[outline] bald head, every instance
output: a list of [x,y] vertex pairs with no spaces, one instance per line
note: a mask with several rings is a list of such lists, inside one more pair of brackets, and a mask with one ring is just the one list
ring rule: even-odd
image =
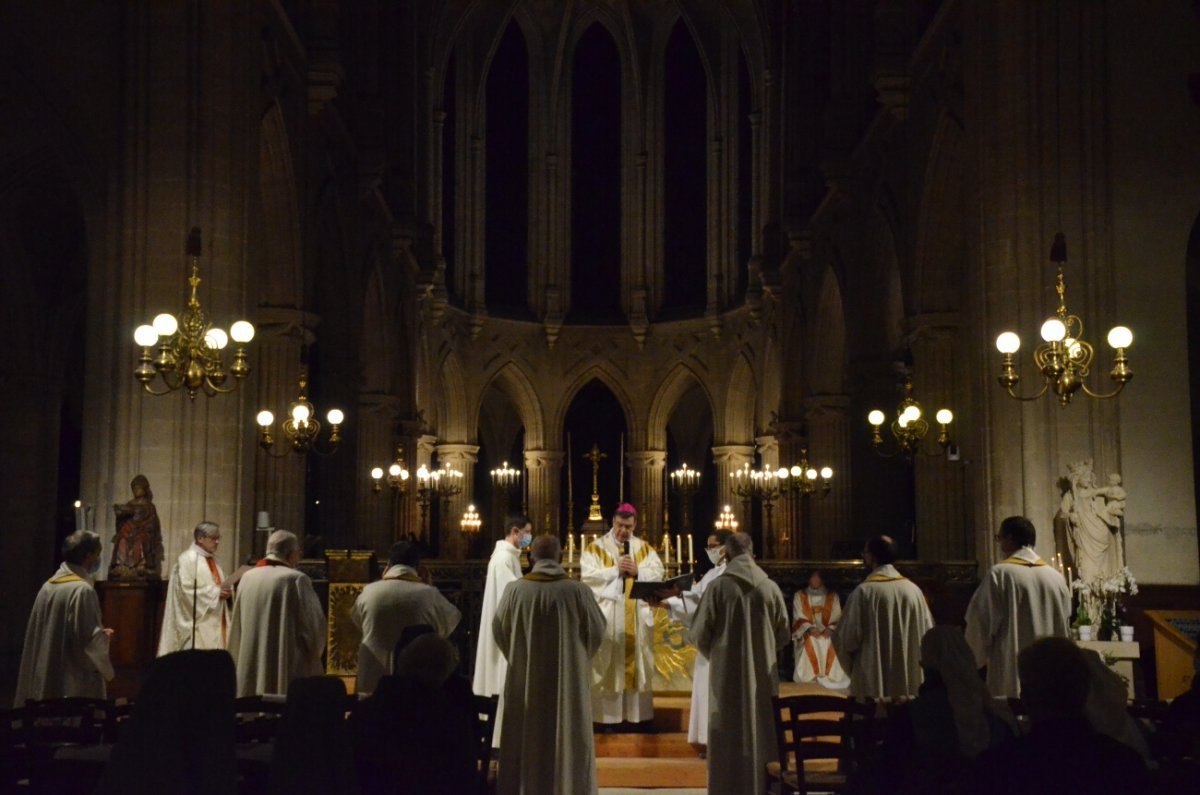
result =
[[544,534],[536,537],[531,544],[530,554],[533,561],[549,560],[555,562],[561,562],[561,544],[556,536],[548,534]]
[[753,544],[751,536],[744,532],[736,532],[730,534],[724,543],[724,547],[727,559],[731,561],[736,557],[747,554],[753,555]]
[[266,549],[266,556],[284,563],[293,568],[298,564],[300,555],[298,537],[293,533],[286,530],[276,530],[268,538]]

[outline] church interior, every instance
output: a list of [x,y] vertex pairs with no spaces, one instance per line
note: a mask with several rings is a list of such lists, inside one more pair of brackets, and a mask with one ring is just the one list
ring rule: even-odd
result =
[[[269,530],[293,530],[331,619],[330,670],[338,583],[373,578],[395,540],[416,539],[434,583],[476,624],[488,555],[511,511],[561,539],[570,564],[620,501],[638,506],[638,534],[662,552],[671,573],[704,568],[704,539],[715,525],[749,531],[758,561],[789,599],[816,567],[844,597],[861,577],[864,540],[890,534],[939,623],[961,624],[970,592],[1000,555],[993,537],[1005,516],[1030,517],[1040,556],[1084,579],[1128,570],[1138,585],[1120,601],[1136,641],[1138,694],[1165,697],[1155,641],[1156,611],[1200,611],[1200,6],[1193,2],[942,0],[265,0],[79,4],[50,0],[0,6],[0,378],[8,440],[0,464],[3,629],[0,633],[0,698],[12,698],[29,609],[72,530],[94,529],[105,544],[98,587],[106,614],[122,617],[112,654],[127,696],[153,653],[155,594],[202,519],[221,525],[226,572],[262,557]],[[140,475],[162,528],[151,571],[123,578],[119,531]],[[457,638],[469,669],[475,629]]]

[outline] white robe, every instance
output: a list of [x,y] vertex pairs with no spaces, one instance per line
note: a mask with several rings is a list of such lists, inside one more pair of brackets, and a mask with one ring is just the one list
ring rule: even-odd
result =
[[833,640],[838,660],[851,679],[849,694],[859,698],[916,696],[923,677],[920,665],[920,644],[925,632],[933,626],[933,620],[922,591],[889,564],[876,568],[849,596]]
[[834,689],[843,689],[849,686],[849,678],[842,669],[833,650],[832,637],[821,637],[820,632],[826,629],[835,630],[841,618],[842,609],[838,593],[822,588],[817,590],[803,589],[794,594],[792,636],[795,663],[793,681],[798,682],[817,682],[826,687]]
[[[170,573],[157,655],[161,656],[177,651],[193,648],[193,609],[195,613],[195,649],[225,649],[228,626],[225,601],[220,598],[221,588],[214,580],[207,561],[215,558],[198,546],[194,544],[180,555]],[[218,574],[223,582],[225,574],[217,562]]]
[[477,640],[473,685],[474,694],[485,696],[499,695],[503,692],[507,661],[494,640],[492,622],[504,592],[509,584],[521,579],[520,550],[508,541],[503,539],[497,541],[488,565],[484,590],[482,610]]
[[50,579],[39,590],[28,621],[14,701],[16,708],[24,707],[25,701],[69,697],[106,698],[106,681],[113,679],[114,673],[109,657],[109,638],[103,631],[101,608],[93,583],[82,567],[64,562]]
[[991,568],[972,597],[967,610],[965,637],[974,654],[977,666],[987,665],[987,688],[993,697],[1020,697],[1020,687],[1017,666],[1017,655],[1041,636],[1070,637],[1070,613],[1071,597],[1064,577],[1053,567],[1045,564],[1033,549],[1026,547]]
[[362,632],[362,640],[359,648],[356,693],[373,693],[380,678],[391,673],[395,645],[406,627],[421,624],[429,624],[440,637],[447,638],[458,625],[462,614],[436,588],[421,581],[415,570],[407,566],[397,565],[389,568],[382,579],[366,586],[356,600],[351,612],[351,619]]
[[605,620],[589,588],[568,578],[561,566],[553,561],[537,561],[529,575],[506,588],[491,626],[495,641],[509,664],[503,697],[506,704],[503,719],[497,794],[502,795],[595,795],[597,789],[591,707],[590,660],[601,645],[605,632]]
[[[706,745],[708,741],[709,663],[705,655],[697,653],[693,666],[691,704],[688,732],[688,743]],[[672,618],[690,629],[702,596],[712,582],[724,572],[726,564],[722,563],[709,571],[689,590],[682,593],[680,597],[673,597],[664,602]]]
[[[654,611],[645,601],[626,599],[627,581],[620,577],[617,564],[621,554],[621,545],[616,542],[611,532],[588,545],[580,556],[581,581],[591,588],[606,621],[605,639],[593,660],[593,716],[597,723],[617,723],[622,721],[641,722],[653,718],[652,674],[654,669],[653,633]],[[662,581],[663,566],[652,545],[632,535],[629,539],[631,556],[638,565],[637,581]],[[627,652],[634,656],[634,664],[628,668]]]
[[325,616],[308,575],[284,565],[257,567],[247,572],[240,580],[233,606],[228,648],[236,667],[238,697],[267,694],[285,694],[292,679],[322,675],[321,657],[326,641]]
[[717,795],[741,795],[764,792],[767,763],[778,758],[771,698],[778,694],[778,653],[789,640],[788,613],[782,593],[747,553],[733,558],[703,595],[691,631],[691,639],[710,662],[710,740],[708,744],[708,792]]

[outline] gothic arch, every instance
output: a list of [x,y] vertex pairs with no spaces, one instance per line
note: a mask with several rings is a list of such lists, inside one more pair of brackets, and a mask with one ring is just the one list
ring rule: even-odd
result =
[[821,281],[813,321],[807,337],[807,393],[812,394],[842,394],[845,388],[846,340],[845,312],[840,283],[832,267],[826,266]]
[[[667,425],[676,406],[687,391],[694,386],[699,387],[704,394],[715,422],[718,415],[714,408],[714,402],[707,385],[687,364],[678,363],[661,382],[651,401],[647,421],[647,449],[656,450],[666,449],[667,435]],[[719,438],[722,429],[714,428],[714,438]]]
[[299,215],[299,203],[288,131],[280,104],[276,101],[270,105],[260,124],[259,159],[259,182],[263,223],[261,230],[261,267],[256,269],[260,274],[258,304],[262,305],[301,308],[304,303],[303,246]]
[[360,362],[364,365],[360,392],[399,395],[407,405],[410,396],[402,369],[407,359],[408,348],[404,314],[404,305],[399,287],[391,283],[387,271],[379,260],[375,258],[369,273],[365,290],[360,338]]
[[469,412],[467,401],[466,381],[462,367],[456,354],[446,349],[439,358],[436,370],[442,376],[437,382],[436,393],[440,393],[437,401],[440,407],[436,429],[437,435],[441,441],[454,443],[473,441],[472,432],[474,428]]
[[562,443],[561,434],[567,413],[577,393],[588,383],[593,380],[598,380],[612,392],[622,409],[630,437],[627,449],[640,449],[636,445],[642,445],[645,437],[644,425],[634,409],[634,403],[627,391],[621,384],[626,377],[607,361],[599,361],[588,365],[574,376],[560,395],[546,442],[548,446],[561,447]]
[[757,403],[757,382],[748,349],[744,350],[737,357],[730,373],[729,384],[725,395],[724,418],[721,438],[725,444],[741,444],[752,443],[755,433],[755,410]]
[[916,314],[956,311],[960,303],[960,291],[966,264],[966,253],[963,176],[966,172],[962,127],[947,113],[943,113],[938,120],[927,165],[917,227],[916,256],[913,265],[913,288],[912,305]]
[[477,397],[474,415],[478,418],[481,406],[489,388],[494,385],[510,399],[517,410],[525,429],[525,445],[527,449],[543,449],[546,442],[546,434],[543,408],[537,392],[528,376],[517,363],[509,361],[496,370],[484,383]]

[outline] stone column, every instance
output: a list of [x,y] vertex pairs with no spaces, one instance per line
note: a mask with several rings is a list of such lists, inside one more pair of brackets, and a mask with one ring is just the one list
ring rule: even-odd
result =
[[743,503],[732,493],[731,473],[748,463],[753,464],[754,446],[747,444],[732,444],[712,447],[712,452],[716,469],[718,502],[718,510],[726,504],[730,505],[741,527],[748,528],[750,516],[744,516]]
[[411,472],[414,481],[410,495],[411,514],[409,518],[415,533],[426,545],[430,544],[436,530],[430,527],[432,507],[432,500],[422,511],[418,497],[420,483],[416,476],[417,471],[423,466],[429,469],[433,469],[433,457],[437,444],[437,437],[429,434],[418,434],[415,440],[415,455]]
[[[306,456],[292,452],[282,432],[282,423],[286,417],[289,404],[297,397],[301,348],[313,341],[312,329],[317,323],[316,316],[298,309],[278,308],[262,308],[256,315],[257,334],[254,343],[257,347],[257,397],[250,414],[252,419],[261,409],[271,411],[276,418],[271,430],[275,443],[269,454],[259,449],[255,458],[254,498],[256,511],[268,511],[273,528],[293,531],[303,542],[305,525]],[[266,540],[255,538],[256,553],[264,550]]]
[[831,492],[825,497],[814,495],[803,499],[807,501],[807,509],[802,511],[803,521],[800,556],[826,560],[832,557],[834,544],[851,536],[851,433],[849,416],[850,400],[847,395],[818,395],[807,399],[806,406],[808,456],[810,465],[818,469],[828,465],[834,472]]
[[[930,561],[967,559],[973,546],[967,532],[963,474],[960,463],[948,461],[945,455],[918,455],[914,460],[916,534],[918,559]],[[912,335],[914,395],[922,404],[924,416],[930,427],[923,449],[931,451],[939,448],[935,444],[938,428],[935,417],[940,408],[950,408],[958,421],[949,426],[952,434],[960,427],[967,408],[964,394],[958,393],[962,375],[958,363],[962,358],[956,355],[960,331],[952,318],[922,316],[912,320],[916,327]]]
[[525,478],[527,484],[526,513],[534,524],[535,532],[558,533],[561,524],[560,473],[565,458],[562,450],[524,450]]
[[396,515],[399,511],[402,498],[386,485],[386,474],[381,494],[374,493],[370,470],[374,467],[381,467],[385,472],[395,459],[395,430],[400,401],[395,396],[379,393],[361,393],[359,397],[355,427],[359,470],[356,474],[356,525],[354,529],[356,546],[373,549],[381,556],[386,555],[395,539]]
[[[791,538],[786,529],[786,525],[781,525],[783,499],[777,493],[774,499],[769,501],[762,501],[761,507],[763,547],[760,555],[765,559],[778,559],[787,557]],[[755,438],[756,448],[760,461],[758,468],[774,470],[779,469],[779,443],[775,435],[764,435]]]
[[462,472],[461,491],[442,504],[442,528],[445,532],[441,539],[441,557],[456,560],[464,559],[468,546],[467,540],[463,537],[459,523],[468,504],[474,502],[473,489],[474,468],[477,461],[479,446],[459,443],[438,444],[436,451],[439,466],[447,465],[452,469]]
[[664,475],[666,467],[666,451],[660,450],[627,451],[626,460],[631,472],[630,481],[630,497],[639,512],[639,533],[644,539],[656,544],[661,540],[664,503]]

